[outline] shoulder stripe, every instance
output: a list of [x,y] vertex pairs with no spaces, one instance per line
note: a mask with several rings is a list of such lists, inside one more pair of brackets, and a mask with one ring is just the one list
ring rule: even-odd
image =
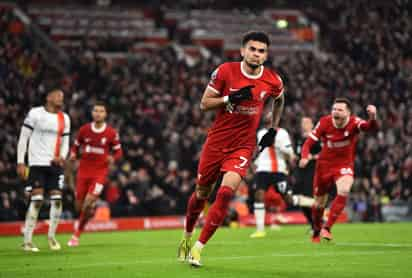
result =
[[219,95],[221,95],[221,93],[219,91],[212,87],[213,86],[208,85],[207,88],[211,90],[215,93]]
[[29,129],[33,130],[34,128],[31,126],[27,124],[23,124],[23,126]]
[[311,132],[310,134],[309,132],[309,138],[310,136],[313,140],[318,141],[319,141],[319,138],[317,137]]

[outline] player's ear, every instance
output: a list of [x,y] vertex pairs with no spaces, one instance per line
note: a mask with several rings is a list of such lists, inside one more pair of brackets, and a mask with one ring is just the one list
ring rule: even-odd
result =
[[244,58],[245,54],[245,48],[243,45],[240,49],[240,53],[242,58]]

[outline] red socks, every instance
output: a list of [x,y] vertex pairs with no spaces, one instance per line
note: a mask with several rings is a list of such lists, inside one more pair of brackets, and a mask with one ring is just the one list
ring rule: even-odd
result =
[[197,198],[196,193],[194,191],[189,199],[187,207],[186,220],[185,229],[187,233],[192,233],[194,229],[196,223],[200,214],[203,210],[205,206],[206,203],[206,199],[201,199]]
[[75,231],[74,235],[78,238],[79,238],[84,229],[85,226],[88,222],[93,216],[95,212],[95,209],[93,209],[89,214],[86,210],[86,212],[82,209],[80,213],[79,219],[79,223],[77,228]]
[[206,218],[205,226],[203,228],[200,235],[199,240],[202,244],[206,244],[207,242],[212,236],[217,229],[223,222],[227,214],[230,202],[234,194],[234,192],[232,188],[228,186],[222,185],[218,191],[216,196],[216,200],[210,208]]
[[326,222],[325,228],[331,229],[331,228],[334,224],[346,206],[347,196],[339,195],[338,194],[332,203],[327,223]]
[[315,233],[319,233],[320,230],[322,225],[322,220],[324,212],[324,208],[322,207],[316,207],[314,204],[312,207],[312,214],[313,228]]

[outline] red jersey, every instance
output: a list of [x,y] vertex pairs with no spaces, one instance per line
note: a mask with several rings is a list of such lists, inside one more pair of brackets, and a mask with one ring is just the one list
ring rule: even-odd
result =
[[331,114],[321,118],[317,125],[306,140],[302,148],[302,158],[307,158],[309,154],[310,149],[315,142],[321,140],[322,144],[322,149],[319,155],[318,162],[327,162],[331,164],[348,164],[353,165],[355,159],[356,145],[358,138],[359,131],[366,131],[375,130],[377,127],[377,122],[373,120],[366,121],[354,116],[350,116],[348,123],[343,128],[336,128],[333,123]]
[[119,159],[122,154],[121,145],[119,140],[119,136],[116,130],[110,126],[106,124],[98,130],[93,123],[88,123],[81,127],[78,133],[71,151],[72,153],[77,154],[80,148],[81,157],[78,172],[78,176],[83,177],[89,177],[106,176],[108,171],[108,157],[113,151],[115,160]]
[[212,74],[208,87],[220,96],[224,96],[228,95],[232,92],[249,85],[255,86],[252,90],[253,99],[242,102],[236,106],[232,114],[223,107],[218,110],[215,120],[208,133],[207,143],[223,150],[233,150],[240,147],[255,148],[256,144],[256,129],[258,128],[265,101],[270,97],[276,98],[280,97],[283,92],[283,84],[279,75],[272,71],[261,66],[261,72],[257,75],[250,75],[245,72],[242,67],[242,62],[229,62],[220,65]]

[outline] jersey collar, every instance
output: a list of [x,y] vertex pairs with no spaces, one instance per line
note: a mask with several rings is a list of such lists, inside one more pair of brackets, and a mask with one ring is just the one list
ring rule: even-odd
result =
[[91,123],[91,128],[94,133],[101,133],[105,131],[106,127],[106,123],[104,123],[102,127],[98,128],[96,128],[94,122]]
[[256,75],[251,75],[247,73],[244,69],[244,64],[243,60],[240,64],[241,73],[246,77],[252,79],[258,79],[262,77],[264,69],[263,65],[260,66],[260,72]]

